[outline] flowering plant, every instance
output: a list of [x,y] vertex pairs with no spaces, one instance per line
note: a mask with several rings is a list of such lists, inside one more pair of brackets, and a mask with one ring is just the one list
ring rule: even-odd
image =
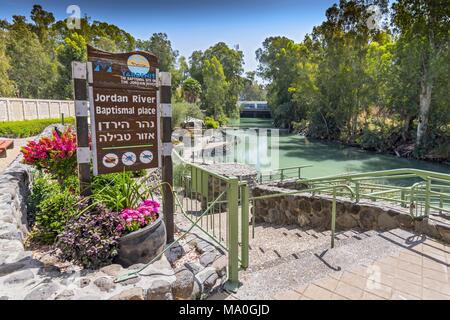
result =
[[76,134],[69,128],[60,134],[57,130],[53,130],[51,137],[43,137],[38,140],[40,141],[29,141],[26,146],[22,147],[21,151],[23,155],[24,163],[35,166],[39,170],[49,173],[58,178],[60,184],[66,178],[74,173],[76,166]]
[[131,232],[136,231],[154,222],[159,216],[158,212],[160,205],[157,201],[151,200],[149,199],[144,201],[140,204],[138,208],[134,209],[127,208],[122,210],[120,215],[123,220],[122,224],[117,225],[117,230],[122,231]]

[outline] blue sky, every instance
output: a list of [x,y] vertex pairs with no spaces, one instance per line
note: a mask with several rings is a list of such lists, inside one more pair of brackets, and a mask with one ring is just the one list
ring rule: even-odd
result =
[[80,7],[82,15],[86,14],[94,20],[104,21],[117,25],[137,38],[148,39],[153,32],[166,32],[174,48],[179,50],[180,54],[189,57],[192,51],[199,49],[203,50],[220,41],[224,41],[230,46],[238,44],[245,56],[245,71],[255,70],[257,66],[255,52],[261,45],[265,38],[272,36],[282,35],[298,41],[302,40],[305,34],[311,32],[313,26],[320,24],[325,18],[325,10],[338,0],[229,0],[225,1],[205,0],[142,0],[122,1],[112,0],[107,1],[85,0],[0,0],[0,18],[10,20],[12,15],[17,14],[28,16],[34,3],[40,4],[47,10],[53,12],[57,19],[64,19],[68,16],[66,9],[68,5],[75,4]]

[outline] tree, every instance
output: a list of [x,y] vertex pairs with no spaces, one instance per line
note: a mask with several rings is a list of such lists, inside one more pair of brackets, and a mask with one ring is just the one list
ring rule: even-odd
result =
[[21,16],[13,16],[13,22],[10,28],[8,40],[6,47],[8,55],[10,59],[11,68],[9,70],[9,78],[15,82],[18,91],[17,94],[19,97],[32,98],[47,98],[56,80],[57,75],[56,64],[50,58],[39,41],[38,37],[31,31],[26,23],[25,17]]
[[50,12],[44,10],[41,5],[34,5],[31,14],[31,19],[35,22],[33,28],[39,39],[41,43],[46,43],[49,39],[49,26],[55,22],[54,15]]
[[204,85],[202,103],[207,114],[212,116],[216,119],[225,117],[224,108],[226,101],[226,95],[228,88],[228,83],[227,83],[223,68],[219,60],[214,55],[210,60],[206,58],[203,62],[203,70],[202,72],[204,81]]
[[200,83],[196,80],[190,77],[185,80],[184,81],[182,85],[183,95],[186,101],[190,103],[196,103],[199,98],[202,92],[202,89]]
[[228,117],[237,118],[239,117],[239,113],[237,105],[237,101],[240,93],[243,87],[243,80],[241,76],[243,72],[243,55],[242,51],[236,50],[229,47],[223,42],[219,42],[205,51],[204,55],[204,59],[211,59],[212,57],[216,57],[222,66],[226,81],[228,85],[224,110]]
[[240,100],[249,101],[262,101],[266,99],[266,93],[262,85],[258,84],[258,83],[255,78],[257,72],[251,71],[247,72],[246,76],[243,80],[244,84],[243,89],[240,95]]
[[79,35],[78,33],[74,32],[69,36],[65,38],[63,43],[59,45],[56,51],[59,64],[58,68],[58,72],[59,76],[58,83],[55,94],[61,98],[71,99],[73,96],[73,91],[71,69],[71,65],[72,61],[79,61],[83,62],[87,60],[87,45],[86,41],[83,36]]
[[416,143],[416,148],[419,153],[425,148],[429,134],[428,130],[430,114],[432,111],[433,91],[435,87],[438,75],[448,51],[449,47],[449,23],[450,9],[448,0],[437,0],[433,1],[419,0],[400,0],[393,4],[393,24],[399,35],[398,42],[402,45],[409,47],[409,54],[414,56],[414,63],[409,67],[418,71],[416,81],[420,84],[419,103],[419,119],[417,128]]
[[156,55],[159,59],[160,71],[169,71],[173,69],[178,55],[178,51],[172,49],[171,41],[168,39],[167,34],[163,33],[154,33],[149,40],[137,40],[136,45],[138,49],[148,51]]
[[14,82],[9,79],[8,72],[11,69],[10,60],[6,54],[6,49],[7,35],[4,31],[0,30],[0,96],[6,97],[10,97],[14,96]]

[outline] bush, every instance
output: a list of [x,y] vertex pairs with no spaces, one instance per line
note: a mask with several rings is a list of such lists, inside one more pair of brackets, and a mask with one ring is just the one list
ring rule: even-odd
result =
[[76,136],[69,127],[62,134],[53,129],[52,137],[43,137],[37,141],[29,141],[26,146],[22,147],[21,151],[23,155],[23,162],[33,166],[39,170],[50,174],[57,179],[61,186],[63,186],[65,181],[69,176],[74,175],[77,161],[76,156]]
[[196,118],[199,119],[203,119],[204,116],[202,111],[200,109],[199,105],[195,103],[188,103],[184,102],[182,103],[175,103],[171,106],[173,106],[172,115],[172,128],[179,127],[180,127],[183,121],[188,117]]
[[206,128],[211,129],[218,129],[219,127],[219,122],[215,120],[211,117],[206,117],[205,116],[204,121]]
[[[52,124],[56,123],[60,123],[61,119],[41,119],[37,120],[15,121],[0,122],[0,136],[4,137],[15,138],[24,138],[34,136],[39,134],[47,127]],[[65,118],[65,123],[70,124],[74,124],[76,119],[72,118]]]
[[98,268],[111,263],[118,252],[118,240],[121,236],[121,232],[118,226],[122,223],[122,219],[120,218],[118,213],[108,211],[104,206],[98,205],[91,208],[86,203],[80,206],[79,213],[68,222],[63,232],[57,239],[56,246],[60,251],[60,257],[65,260],[77,263],[87,268]]
[[37,206],[34,218],[34,227],[31,234],[31,238],[47,244],[53,244],[56,238],[64,229],[68,220],[75,214],[78,200],[78,197],[66,190],[62,192],[51,187],[52,194],[45,194],[42,200]]
[[31,225],[34,221],[34,217],[39,211],[38,207],[41,202],[47,197],[53,194],[58,193],[60,189],[57,183],[49,179],[49,177],[41,173],[37,172],[33,178],[33,182],[31,188],[31,193],[27,201],[27,206],[29,218]]

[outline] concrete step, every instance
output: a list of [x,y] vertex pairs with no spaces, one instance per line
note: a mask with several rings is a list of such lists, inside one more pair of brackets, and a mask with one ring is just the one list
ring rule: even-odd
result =
[[368,265],[383,257],[397,255],[406,248],[411,246],[413,240],[419,238],[413,233],[398,228],[387,232],[366,232],[357,234],[363,239],[359,240],[353,237],[336,241],[335,249],[330,249],[329,243],[313,246],[292,256],[267,261],[255,267],[251,262],[249,268],[245,271],[240,272],[240,279],[243,283],[235,296],[240,299],[270,299],[278,292],[294,289],[331,274],[351,269],[361,265]]
[[[316,247],[331,246],[331,230],[319,232],[311,229],[302,229],[297,226],[276,226],[266,223],[255,225],[255,237],[250,236],[249,249],[250,267],[259,269],[279,263],[283,263],[287,259],[295,258],[302,252]],[[350,230],[335,233],[335,245],[337,246],[353,241],[361,240],[377,234],[376,232],[360,232],[356,230]]]

